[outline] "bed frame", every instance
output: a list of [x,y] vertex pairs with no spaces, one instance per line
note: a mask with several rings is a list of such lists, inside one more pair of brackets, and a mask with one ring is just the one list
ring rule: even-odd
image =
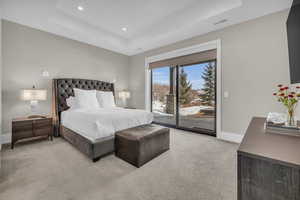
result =
[[99,160],[102,157],[113,152],[114,152],[114,136],[112,136],[100,139],[95,142],[91,141],[77,133],[61,125],[61,112],[69,109],[66,102],[66,99],[71,96],[74,96],[73,88],[76,88],[88,90],[111,91],[114,93],[114,84],[106,82],[95,80],[78,79],[68,78],[63,78],[59,79],[53,79],[53,106],[52,110],[53,114],[55,131],[54,136],[61,136],[65,139],[81,152],[85,154],[91,159],[95,162]]

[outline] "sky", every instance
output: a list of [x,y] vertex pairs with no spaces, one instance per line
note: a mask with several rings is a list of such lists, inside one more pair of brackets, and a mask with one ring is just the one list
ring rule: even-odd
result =
[[[187,73],[187,77],[190,82],[192,85],[192,89],[198,90],[203,88],[204,81],[201,77],[202,74],[204,70],[204,68],[207,64],[205,63],[203,64],[197,64],[183,67],[185,72]],[[153,83],[169,85],[169,67],[165,67],[161,68],[153,69]]]

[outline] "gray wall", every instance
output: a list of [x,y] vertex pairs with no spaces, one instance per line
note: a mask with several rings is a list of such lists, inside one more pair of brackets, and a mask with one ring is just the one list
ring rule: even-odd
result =
[[281,105],[276,101],[272,95],[273,90],[278,83],[289,83],[288,56],[286,26],[286,22],[288,11],[284,11],[243,23],[229,27],[219,31],[212,32],[208,34],[183,41],[161,48],[137,55],[130,58],[130,81],[129,86],[132,92],[131,106],[135,106],[140,108],[144,108],[145,71],[144,67],[145,57],[156,55],[165,52],[206,42],[220,38],[222,42],[222,91],[228,91],[231,95],[226,99],[222,98],[222,131],[243,134],[245,131],[250,120],[254,116],[264,116],[271,111],[283,111]]
[[[48,91],[48,100],[39,102],[38,113],[46,114],[50,114],[51,110],[51,79],[63,77],[83,78],[100,80],[112,82],[115,78],[116,82],[116,90],[128,89],[128,71],[129,57],[89,45],[41,31],[3,20],[2,24],[3,32],[3,74],[2,79],[3,83],[2,92],[3,108],[2,112],[3,120],[3,126],[2,133],[9,133],[11,130],[10,125],[12,117],[25,116],[30,114],[30,109],[29,102],[24,102],[20,100],[20,90],[23,88],[31,88],[34,84],[39,88],[46,88]],[[45,78],[41,75],[43,70],[47,70],[50,74],[50,78]]]
[[[1,13],[0,15],[0,89],[2,86],[2,26]],[[0,135],[1,135],[2,129],[1,130],[2,125],[2,119],[1,121],[2,115],[2,94],[0,91],[0,131],[1,129]],[[0,138],[0,150],[1,148],[1,137]],[[1,12],[1,8],[0,11]]]

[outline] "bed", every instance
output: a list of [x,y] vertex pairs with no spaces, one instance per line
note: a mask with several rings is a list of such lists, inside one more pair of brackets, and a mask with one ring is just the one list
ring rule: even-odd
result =
[[75,95],[73,89],[75,88],[87,90],[108,91],[114,92],[114,84],[106,82],[94,80],[74,79],[65,78],[63,79],[53,79],[53,111],[55,127],[55,136],[60,136],[64,138],[76,148],[94,161],[98,160],[102,157],[115,151],[114,132],[134,127],[145,124],[150,124],[154,118],[151,113],[141,110],[126,109],[117,107],[111,108],[87,109],[78,109],[74,110],[69,108],[65,99]]

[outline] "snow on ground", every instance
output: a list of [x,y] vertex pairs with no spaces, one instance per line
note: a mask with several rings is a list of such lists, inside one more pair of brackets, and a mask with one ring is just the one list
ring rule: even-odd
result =
[[[209,109],[213,110],[215,108],[211,106],[192,106],[190,107],[180,108],[180,112],[179,112],[181,116],[195,115],[196,114],[200,112],[204,109]],[[165,106],[162,102],[158,101],[154,101],[153,104],[153,112],[160,115],[168,116],[172,116],[172,114],[170,114],[164,113],[164,110]]]
[[163,112],[165,107],[165,104],[163,102],[157,101],[153,101],[152,107],[153,109],[153,111]]
[[154,110],[153,109],[153,113],[161,116],[173,116],[173,114],[170,114],[158,111]]
[[180,108],[180,115],[183,116],[194,115],[200,112],[201,110],[206,109],[214,109],[213,107],[209,106],[192,106],[190,107]]

